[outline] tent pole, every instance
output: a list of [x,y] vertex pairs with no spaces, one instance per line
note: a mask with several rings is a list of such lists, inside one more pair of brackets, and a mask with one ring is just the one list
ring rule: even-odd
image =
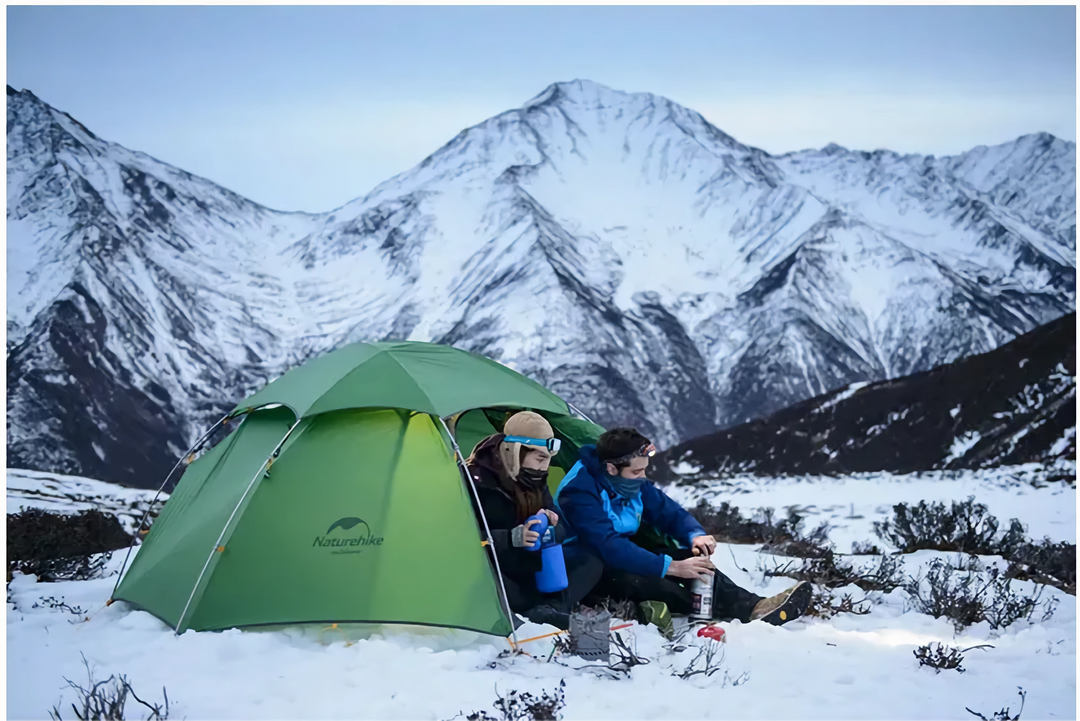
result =
[[577,408],[572,404],[567,401],[567,406],[573,411],[579,415],[585,420],[591,423],[595,423],[594,421]]
[[150,513],[173,474],[213,433],[220,426],[234,416],[230,413],[224,416],[214,424],[183,454],[168,474],[141,518],[126,554],[112,593],[115,593],[121,581],[132,550],[138,537],[138,535]]
[[301,421],[303,417],[298,417],[294,423],[260,467],[250,482],[231,513],[224,526],[193,586],[192,591],[178,620],[174,633],[178,635],[195,594],[216,552],[222,547],[222,543],[234,518],[253,488],[272,462],[286,441]]
[[438,418],[451,441],[459,467],[475,501],[483,526],[486,542],[491,551],[491,556],[495,564],[497,586],[499,594],[511,626],[511,635],[515,651],[517,650],[518,642],[514,625],[514,615],[509,605],[495,548],[481,502],[472,480],[471,474],[468,470],[462,453],[454,437],[443,419]]

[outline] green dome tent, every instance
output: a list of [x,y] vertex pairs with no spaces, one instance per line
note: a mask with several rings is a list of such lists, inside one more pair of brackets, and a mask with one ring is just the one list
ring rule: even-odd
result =
[[[552,484],[575,462],[579,445],[595,441],[603,428],[573,416],[575,409],[542,386],[494,361],[447,346],[424,343],[354,343],[294,368],[244,401],[201,439],[177,466],[188,466],[112,596],[161,618],[177,632],[300,623],[399,623],[451,627],[507,636],[513,629],[490,547],[486,521],[476,516],[471,478],[463,470],[464,457],[482,437],[498,431],[509,414],[525,408],[547,417],[564,446],[553,462]],[[207,451],[207,440],[223,426],[239,426]]]

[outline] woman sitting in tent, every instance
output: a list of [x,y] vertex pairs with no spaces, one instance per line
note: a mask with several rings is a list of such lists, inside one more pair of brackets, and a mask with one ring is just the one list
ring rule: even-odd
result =
[[595,556],[582,554],[566,561],[568,587],[558,594],[542,594],[536,587],[535,574],[541,570],[541,554],[524,548],[537,540],[538,534],[532,529],[535,519],[525,527],[525,520],[543,510],[547,515],[557,543],[565,536],[547,484],[549,463],[556,450],[553,431],[546,419],[536,413],[525,411],[514,415],[505,422],[504,433],[492,435],[478,443],[467,462],[491,535],[510,609],[534,622],[550,624],[564,630],[568,629],[570,611],[598,583],[603,565]]

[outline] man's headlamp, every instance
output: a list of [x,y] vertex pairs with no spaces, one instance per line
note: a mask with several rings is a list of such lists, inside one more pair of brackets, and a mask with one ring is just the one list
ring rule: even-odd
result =
[[649,458],[655,455],[656,449],[654,444],[648,443],[636,451],[626,455],[611,459],[608,459],[604,462],[619,466],[627,465],[636,458],[643,457]]

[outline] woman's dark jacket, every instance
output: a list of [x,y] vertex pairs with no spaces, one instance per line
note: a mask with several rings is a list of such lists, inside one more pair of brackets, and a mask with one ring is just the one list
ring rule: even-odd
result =
[[[492,541],[502,573],[513,578],[529,580],[541,569],[541,552],[512,546],[511,533],[513,528],[524,523],[518,519],[516,505],[512,494],[502,487],[499,480],[502,464],[498,454],[498,447],[505,436],[498,434],[484,440],[476,447],[468,467],[489,527]],[[542,508],[554,510],[554,502],[546,485],[542,491]],[[564,535],[561,520],[554,530],[555,542],[562,542]]]

